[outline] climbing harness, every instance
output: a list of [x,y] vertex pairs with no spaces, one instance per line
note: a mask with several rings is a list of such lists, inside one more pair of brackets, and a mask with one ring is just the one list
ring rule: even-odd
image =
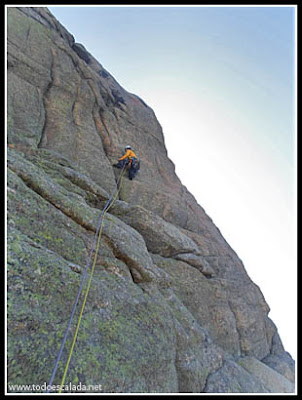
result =
[[131,164],[133,168],[137,171],[139,171],[140,167],[140,160],[137,158],[132,158],[130,161],[130,166]]
[[60,386],[59,393],[61,393],[66,377],[79,330],[87,298],[90,288],[99,250],[102,231],[105,216],[116,200],[122,185],[126,165],[124,165],[116,183],[116,186],[104,207],[100,216],[97,226],[93,244],[91,249],[89,255],[81,280],[78,292],[73,306],[68,324],[65,333],[60,349],[58,353],[49,383],[46,392],[49,393],[61,358],[76,309],[81,295],[83,291],[83,287],[87,276],[88,270],[94,250],[95,250],[94,260],[92,266],[81,308],[69,353]]

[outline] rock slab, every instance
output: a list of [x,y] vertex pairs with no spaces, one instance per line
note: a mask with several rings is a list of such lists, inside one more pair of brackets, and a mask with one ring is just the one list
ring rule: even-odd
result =
[[[100,214],[110,195],[116,188],[117,174],[112,165],[121,154],[125,143],[131,143],[141,159],[141,170],[133,182],[125,178],[117,201],[107,214],[92,284],[67,379],[71,384],[101,385],[100,393],[255,393],[276,392],[289,393],[294,391],[294,361],[284,349],[276,327],[268,316],[269,308],[258,286],[250,280],[241,261],[225,240],[211,219],[182,184],[176,174],[173,162],[168,158],[162,129],[153,111],[143,100],[123,89],[111,75],[44,7],[7,7],[7,162],[7,378],[10,392],[19,392],[15,385],[32,384],[49,381],[57,353],[64,334],[83,270],[92,246]],[[67,356],[65,349],[53,384],[60,383]],[[66,343],[67,350],[71,343],[71,334]]]

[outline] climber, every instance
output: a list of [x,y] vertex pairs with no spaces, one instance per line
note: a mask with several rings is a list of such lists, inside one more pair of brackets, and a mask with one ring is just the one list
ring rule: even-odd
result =
[[128,144],[125,148],[125,154],[121,157],[118,159],[118,163],[113,165],[114,167],[121,168],[125,165],[126,165],[129,171],[128,175],[130,180],[132,180],[138,171],[140,167],[140,162],[136,155]]

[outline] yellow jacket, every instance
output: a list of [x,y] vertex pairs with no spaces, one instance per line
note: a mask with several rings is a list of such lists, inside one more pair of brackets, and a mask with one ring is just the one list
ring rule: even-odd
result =
[[127,149],[126,153],[125,154],[125,155],[120,158],[119,157],[119,161],[121,161],[127,158],[129,158],[130,162],[132,158],[137,158],[136,154],[130,149]]

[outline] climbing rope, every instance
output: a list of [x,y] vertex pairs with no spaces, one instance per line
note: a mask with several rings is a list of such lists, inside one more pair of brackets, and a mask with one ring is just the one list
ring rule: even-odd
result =
[[49,383],[47,389],[47,393],[49,393],[63,352],[74,315],[81,295],[83,291],[83,286],[87,276],[88,270],[94,250],[95,250],[94,258],[88,282],[77,323],[68,357],[61,382],[59,393],[61,393],[66,377],[79,330],[86,302],[90,288],[99,250],[100,242],[103,226],[105,216],[116,200],[122,185],[126,165],[124,165],[117,181],[116,186],[104,207],[100,216],[97,226],[93,244],[91,249],[89,255],[81,280],[78,292],[73,306],[68,324],[65,333],[60,349],[58,353]]

